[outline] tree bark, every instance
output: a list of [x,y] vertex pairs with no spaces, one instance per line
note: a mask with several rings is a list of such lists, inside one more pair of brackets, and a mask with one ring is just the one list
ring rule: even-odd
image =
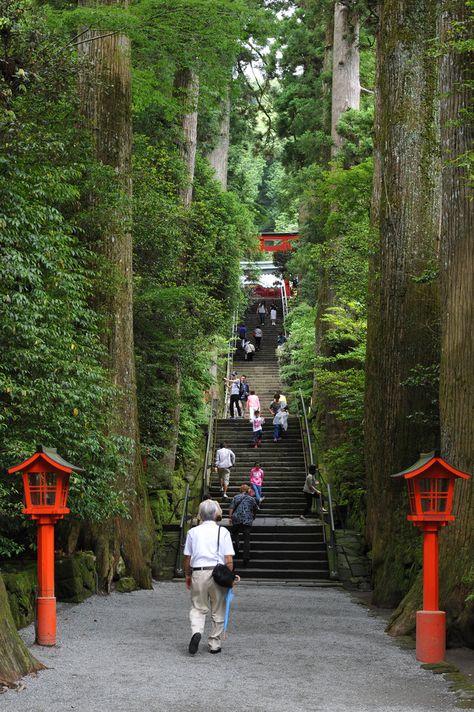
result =
[[[358,109],[360,104],[359,53],[359,15],[344,3],[335,2],[333,17],[328,18],[324,64],[324,70],[332,66],[331,109],[330,128],[333,144],[327,158],[334,158],[344,142],[344,138],[337,132],[337,126],[343,112],[350,108]],[[333,413],[340,406],[319,383],[318,370],[315,370],[313,397],[315,408],[318,448],[321,455],[321,462],[324,466],[324,453],[337,447],[344,441],[347,428]],[[338,304],[336,282],[330,270],[323,262],[319,270],[319,279],[315,328],[316,356],[329,357],[333,355],[331,346],[326,343],[326,334],[333,326],[324,320],[329,308]],[[328,256],[337,250],[338,240],[336,235],[326,243],[326,252]],[[345,369],[348,365],[340,362],[333,370]]]
[[224,191],[227,190],[228,162],[230,139],[230,111],[231,105],[228,93],[223,103],[222,117],[221,117],[218,141],[214,149],[209,153],[208,158],[209,163],[215,172],[216,176]]
[[337,131],[337,127],[342,114],[349,109],[359,109],[360,105],[359,40],[359,17],[357,12],[344,3],[336,1],[334,9],[334,23],[332,81],[331,137],[333,144],[330,157],[334,158],[345,140]]
[[[124,493],[130,515],[129,519],[119,518],[111,525],[117,536],[128,573],[143,587],[151,587],[152,517],[148,502],[140,451],[133,331],[133,322],[131,206],[132,192],[131,167],[132,138],[130,46],[129,39],[121,33],[108,34],[103,30],[89,30],[81,35],[79,51],[88,61],[89,68],[80,76],[80,93],[82,109],[92,129],[97,158],[103,163],[114,168],[123,194],[103,238],[103,251],[114,273],[115,284],[105,306],[108,321],[107,340],[110,374],[119,392],[110,421],[111,432],[127,439],[129,446],[129,465],[117,485]],[[99,550],[109,549],[110,535],[103,528],[97,533],[106,538],[99,545]],[[104,0],[103,5],[125,4],[114,0]],[[107,580],[111,573],[104,571],[103,575]]]
[[185,180],[180,192],[180,197],[185,208],[189,208],[192,201],[194,172],[197,146],[198,105],[199,93],[199,76],[189,67],[176,70],[174,80],[174,93],[179,106],[179,115],[181,135],[179,141],[180,154],[185,166]]
[[428,53],[429,44],[436,35],[436,4],[428,0],[394,0],[379,4],[380,21],[378,35],[375,140],[376,167],[374,189],[374,216],[378,237],[370,274],[366,377],[365,438],[368,519],[367,536],[372,547],[374,603],[391,607],[398,603],[412,583],[419,560],[419,541],[415,532],[406,523],[407,506],[404,492],[389,477],[415,461],[419,452],[429,450],[437,445],[439,435],[436,421],[430,419],[437,386],[428,387],[416,373],[429,374],[439,361],[439,302],[437,282],[431,276],[436,267],[439,233],[439,179],[437,93],[437,67]]
[[[471,181],[465,159],[473,144],[472,106],[473,54],[459,52],[453,45],[453,39],[466,40],[471,36],[469,11],[464,0],[445,0],[441,4],[440,40],[443,53],[440,66],[442,176],[441,267],[441,341],[440,406],[442,455],[452,464],[463,471],[474,473],[474,270],[474,207]],[[474,602],[468,603],[465,598],[474,590],[474,501],[472,481],[459,481],[456,485],[454,507],[455,521],[440,533],[440,607],[447,612],[449,644],[464,643],[474,647]],[[401,604],[391,622],[390,633],[402,634],[414,629],[416,611],[421,605],[421,585],[419,581]]]
[[[175,71],[174,84],[174,95],[178,105],[178,128],[179,134],[178,143],[180,155],[184,165],[184,179],[179,191],[181,201],[186,211],[191,207],[193,194],[193,185],[197,147],[198,103],[199,97],[199,77],[191,68],[180,68]],[[167,453],[161,464],[168,473],[175,470],[181,411],[180,403],[181,383],[181,375],[179,361],[175,363],[175,377],[168,385],[171,393],[169,416],[169,437]],[[185,214],[182,225],[183,233],[183,245],[179,263],[179,270],[176,281],[178,286],[186,285],[187,278],[187,252],[189,224],[189,216]]]
[[32,656],[18,634],[11,613],[7,594],[1,574],[0,575],[0,685],[13,686],[20,678],[29,673],[35,672],[45,667]]

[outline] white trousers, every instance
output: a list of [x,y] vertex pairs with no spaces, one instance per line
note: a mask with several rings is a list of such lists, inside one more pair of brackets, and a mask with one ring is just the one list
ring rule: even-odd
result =
[[255,408],[250,406],[249,409],[249,420],[253,420],[252,419],[254,416],[256,408],[255,410]]
[[192,605],[189,616],[192,630],[192,634],[197,633],[203,635],[207,613],[211,612],[211,630],[208,639],[208,644],[210,649],[215,650],[221,648],[221,638],[223,631],[225,612],[225,602],[226,590],[215,583],[212,577],[212,570],[204,570],[202,571],[193,571],[192,575],[191,596],[191,603]]

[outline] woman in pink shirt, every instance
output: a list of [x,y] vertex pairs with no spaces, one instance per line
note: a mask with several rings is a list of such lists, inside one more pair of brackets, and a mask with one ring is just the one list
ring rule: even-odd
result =
[[246,403],[246,408],[249,412],[249,416],[250,422],[253,418],[256,410],[260,410],[260,404],[259,399],[257,395],[255,395],[255,391],[251,390]]
[[250,472],[250,483],[253,490],[254,490],[258,505],[264,500],[262,493],[263,482],[265,474],[258,461],[254,465]]

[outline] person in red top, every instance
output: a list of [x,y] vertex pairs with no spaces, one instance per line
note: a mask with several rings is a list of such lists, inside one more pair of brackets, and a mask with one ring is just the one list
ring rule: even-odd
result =
[[259,505],[264,499],[262,492],[263,483],[265,475],[264,471],[260,466],[259,462],[255,462],[254,466],[250,472],[250,484],[255,493],[256,499]]

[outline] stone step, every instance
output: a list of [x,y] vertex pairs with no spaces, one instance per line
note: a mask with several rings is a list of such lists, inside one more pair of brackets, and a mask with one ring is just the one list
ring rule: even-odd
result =
[[[304,483],[305,467],[302,438],[299,419],[291,414],[288,422],[289,426],[284,438],[277,443],[273,442],[273,416],[268,410],[275,392],[286,392],[280,378],[276,347],[276,339],[282,328],[280,310],[277,326],[272,327],[268,319],[262,328],[263,334],[261,348],[250,362],[245,360],[237,338],[234,356],[234,369],[239,375],[245,374],[250,387],[258,394],[265,423],[263,427],[263,440],[259,448],[252,448],[253,433],[248,418],[222,419],[217,422],[217,442],[224,441],[236,456],[236,463],[231,472],[231,481],[228,491],[229,499],[222,499],[216,475],[212,475],[211,495],[218,499],[226,517],[232,497],[237,494],[240,482],[248,483],[250,469],[257,460],[265,471],[263,490],[265,498],[258,513],[251,531],[251,561],[246,569],[237,561],[238,572],[244,577],[258,579],[326,581],[329,577],[326,548],[322,526],[318,519],[303,522],[299,517],[305,505],[302,489]],[[255,303],[250,305],[242,320],[250,333],[259,322]],[[277,522],[274,526],[266,524],[269,520]],[[265,300],[268,305],[274,300]],[[289,403],[290,412],[292,406],[290,398]]]
[[306,569],[308,568],[300,569],[296,568],[290,569],[275,568],[271,569],[258,568],[257,564],[253,565],[251,560],[246,568],[240,566],[236,567],[238,574],[243,579],[247,578],[258,579],[287,579],[301,580],[305,579],[318,580],[329,580],[329,569]]

